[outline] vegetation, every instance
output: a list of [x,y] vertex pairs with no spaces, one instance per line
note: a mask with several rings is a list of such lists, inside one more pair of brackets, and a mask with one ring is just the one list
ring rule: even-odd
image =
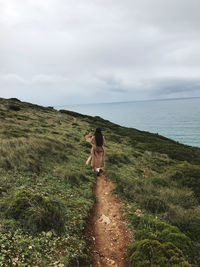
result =
[[[133,230],[135,241],[130,247],[128,251],[128,255],[133,266],[192,266],[199,266],[200,262],[200,201],[199,197],[200,179],[200,169],[196,160],[200,155],[200,149],[186,146],[176,143],[166,138],[154,134],[155,146],[152,140],[154,135],[142,131],[143,139],[139,139],[138,131],[134,129],[128,130],[126,128],[110,124],[106,121],[107,126],[105,129],[108,144],[106,157],[107,167],[107,175],[115,183],[115,193],[122,199],[125,204],[125,211],[129,226]],[[159,152],[168,146],[173,146],[177,149],[175,155],[172,155],[167,148],[165,154]],[[196,155],[195,160],[191,151],[195,151]],[[151,143],[150,147],[147,142]],[[126,129],[128,133],[126,136]]]
[[84,165],[88,155],[87,147],[83,141],[83,137],[88,127],[87,123],[76,120],[70,115],[56,111],[51,108],[44,108],[39,106],[21,102],[16,99],[0,99],[0,118],[1,124],[0,135],[1,139],[0,148],[0,243],[1,250],[0,257],[0,266],[91,266],[84,237],[84,230],[89,215],[94,203],[93,186],[95,179],[91,170]]
[[0,120],[1,124],[0,135],[0,242],[1,249],[0,258],[0,266],[91,266],[84,235],[84,229],[86,225],[95,200],[92,190],[96,179],[90,168],[84,165],[90,151],[90,145],[84,141],[84,134],[101,126],[106,138],[106,163],[107,175],[115,185],[114,192],[124,201],[124,209],[129,227],[133,232],[135,240],[128,249],[127,254],[133,266],[199,266],[200,258],[200,149],[183,145],[168,139],[159,135],[120,126],[97,117],[92,117],[65,110],[57,111],[50,107],[46,108],[12,99],[0,99]]
[[191,265],[187,262],[185,260],[182,251],[180,250],[170,242],[163,244],[156,240],[152,240],[144,239],[144,240],[133,243],[129,248],[128,254],[130,258],[131,263],[135,266],[167,266],[165,267],[179,266],[190,267]]

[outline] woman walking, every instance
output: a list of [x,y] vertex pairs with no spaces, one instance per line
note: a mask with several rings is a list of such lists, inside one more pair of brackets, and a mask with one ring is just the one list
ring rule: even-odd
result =
[[86,163],[88,165],[91,159],[91,165],[94,171],[96,171],[98,176],[100,175],[100,173],[104,171],[105,164],[104,161],[104,150],[105,140],[104,136],[103,136],[100,128],[97,128],[94,135],[91,139],[90,143],[92,144],[91,154]]

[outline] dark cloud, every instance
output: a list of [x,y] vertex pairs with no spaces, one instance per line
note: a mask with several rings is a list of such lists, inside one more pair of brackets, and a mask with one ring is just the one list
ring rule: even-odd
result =
[[189,80],[168,80],[164,82],[164,84],[162,83],[161,87],[164,89],[162,89],[165,94],[170,94],[175,93],[186,92],[191,93],[192,91],[196,91],[196,90],[200,91],[200,79],[199,81]]
[[199,48],[200,38],[200,18],[199,14],[200,0],[171,0],[167,1],[153,0],[100,0],[79,0],[75,1],[69,0],[23,0],[19,1],[9,0],[0,0],[0,32],[1,36],[0,49],[0,97],[17,97],[24,100],[46,105],[59,105],[77,103],[105,102],[166,97],[200,96],[199,87],[200,52]]

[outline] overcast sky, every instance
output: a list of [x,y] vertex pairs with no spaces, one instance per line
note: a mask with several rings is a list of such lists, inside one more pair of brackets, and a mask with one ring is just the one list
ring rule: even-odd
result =
[[200,96],[200,0],[194,0],[46,0],[0,0],[0,96],[5,98],[16,97],[21,100],[45,105],[60,106],[67,104],[84,103],[111,102],[149,99]]

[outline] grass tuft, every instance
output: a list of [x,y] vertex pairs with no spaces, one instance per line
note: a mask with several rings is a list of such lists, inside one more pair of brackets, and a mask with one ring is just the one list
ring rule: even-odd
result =
[[46,196],[26,190],[22,190],[15,193],[10,199],[8,209],[7,207],[6,215],[8,218],[12,218],[16,220],[24,230],[34,233],[45,231],[55,230],[58,234],[64,232],[65,228],[64,228],[66,217],[66,210],[62,202],[51,199]]

